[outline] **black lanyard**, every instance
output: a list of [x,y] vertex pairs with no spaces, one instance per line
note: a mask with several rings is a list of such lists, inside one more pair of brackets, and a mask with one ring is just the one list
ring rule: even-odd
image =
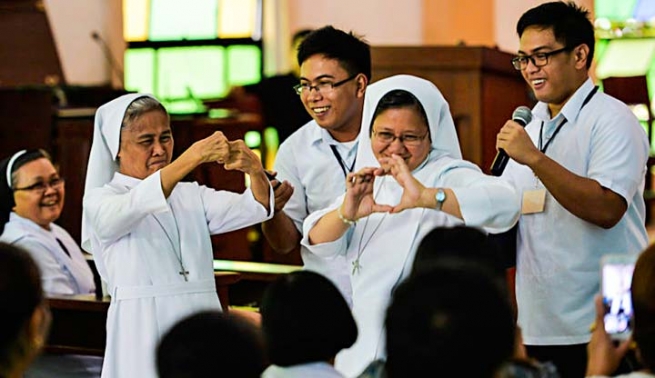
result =
[[354,167],[356,160],[356,156],[352,163],[350,167],[348,169],[347,165],[337,150],[336,146],[334,145],[330,145],[330,147],[343,172],[344,173],[344,177],[347,177],[347,174],[351,172],[354,168]]
[[[551,137],[542,149],[542,141],[543,127],[544,123],[542,120],[541,124],[539,138],[539,148],[541,152],[545,154],[546,151],[551,142],[553,141],[560,130],[567,122],[567,120],[565,117],[562,122],[558,125],[555,131]],[[595,86],[594,88],[588,95],[585,99],[580,109],[584,108],[589,102],[598,90],[598,86]]]

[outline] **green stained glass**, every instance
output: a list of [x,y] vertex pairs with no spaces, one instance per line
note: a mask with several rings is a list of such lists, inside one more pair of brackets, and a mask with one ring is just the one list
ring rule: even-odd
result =
[[202,47],[185,47],[160,49],[158,56],[158,94],[164,99],[186,99],[219,97],[227,91],[227,85],[224,79],[224,48],[217,46],[204,46]]
[[155,59],[155,50],[148,48],[142,49],[126,49],[124,59],[124,79],[125,89],[129,91],[135,91],[155,94],[153,70]]
[[165,40],[200,39],[214,39],[217,35],[217,10],[218,4],[217,0],[189,0],[185,1],[175,0],[151,0],[150,36],[148,40],[155,41]]
[[227,67],[229,76],[227,80],[230,85],[242,85],[260,81],[261,77],[261,52],[259,46],[239,45],[227,47]]
[[252,149],[255,148],[259,148],[261,145],[261,133],[258,131],[251,130],[251,131],[246,132],[244,137],[244,141],[247,146]]
[[634,17],[634,10],[637,0],[595,0],[594,8],[595,18],[606,18],[613,21],[622,21]]
[[602,79],[606,77],[617,76],[635,76],[647,74],[651,67],[655,50],[655,39],[616,39],[610,41],[597,65],[596,74],[598,78]]

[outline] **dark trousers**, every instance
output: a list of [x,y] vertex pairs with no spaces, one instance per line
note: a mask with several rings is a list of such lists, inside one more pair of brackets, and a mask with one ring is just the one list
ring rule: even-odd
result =
[[556,366],[561,378],[585,378],[587,359],[587,344],[576,344],[574,345],[559,345],[535,346],[525,345],[526,349],[529,356],[541,362],[551,362]]

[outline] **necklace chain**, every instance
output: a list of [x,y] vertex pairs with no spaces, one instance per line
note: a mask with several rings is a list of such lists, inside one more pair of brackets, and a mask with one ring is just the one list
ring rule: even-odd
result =
[[189,281],[188,280],[189,271],[186,270],[183,263],[181,245],[181,237],[178,224],[174,213],[171,207],[171,212],[178,236],[178,241],[177,245],[179,249],[179,257],[175,250],[175,246],[176,246],[171,237],[157,217],[154,217],[157,222],[164,231],[167,238],[173,247],[173,253],[179,263],[180,267],[180,271],[178,274],[183,276],[185,281]]
[[[362,242],[363,242],[370,215],[366,217],[363,228],[361,236],[359,240],[357,253],[357,257],[352,263],[353,266],[352,275],[354,275],[360,271],[363,267],[360,263],[360,259],[365,249],[372,239],[374,235],[378,230],[382,223],[385,219],[388,214],[389,213],[385,213],[382,217],[380,221],[373,230],[368,238],[362,248]],[[381,181],[378,190],[375,194],[373,200],[376,202],[377,196],[380,192],[386,178],[386,176],[384,176]]]

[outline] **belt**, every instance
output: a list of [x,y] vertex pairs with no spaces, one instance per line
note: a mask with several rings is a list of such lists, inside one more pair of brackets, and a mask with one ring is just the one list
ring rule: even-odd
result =
[[206,280],[186,282],[181,282],[157,285],[131,286],[119,286],[115,287],[111,296],[112,303],[123,300],[171,296],[187,294],[216,293],[215,280]]

